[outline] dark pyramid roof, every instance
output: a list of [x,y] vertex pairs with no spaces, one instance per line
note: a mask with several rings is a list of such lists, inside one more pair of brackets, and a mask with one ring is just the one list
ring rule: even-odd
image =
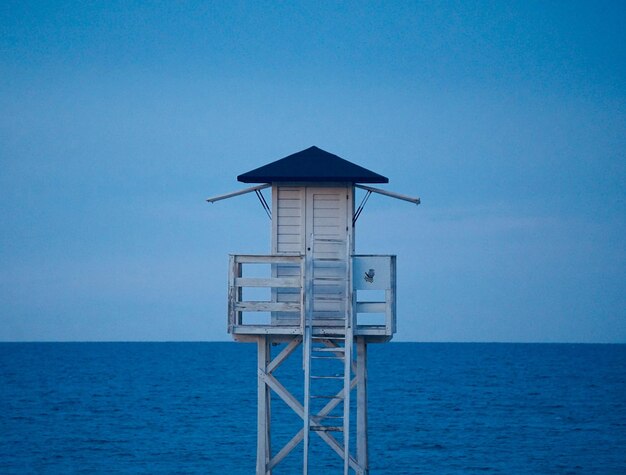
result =
[[323,150],[315,146],[311,147],[278,160],[238,176],[238,181],[249,183],[294,182],[340,182],[363,183],[388,183],[388,178],[378,174]]

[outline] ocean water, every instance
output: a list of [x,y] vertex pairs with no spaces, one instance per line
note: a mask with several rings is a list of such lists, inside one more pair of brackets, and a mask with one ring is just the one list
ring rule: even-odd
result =
[[[368,346],[370,474],[626,474],[626,345],[536,344],[441,344],[393,343]],[[224,343],[1,343],[0,348],[0,474],[55,473],[166,473],[253,474],[255,470],[256,438],[256,347],[252,344]],[[274,452],[300,428],[297,417],[279,401],[272,406]],[[331,450],[321,446],[314,460],[312,473],[341,473],[341,462]],[[302,375],[299,356],[294,353],[279,375],[284,385],[297,387]],[[299,473],[301,455],[299,448],[273,471],[274,475]]]

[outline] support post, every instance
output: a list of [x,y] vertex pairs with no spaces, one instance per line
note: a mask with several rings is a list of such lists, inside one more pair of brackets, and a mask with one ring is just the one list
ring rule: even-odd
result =
[[271,457],[270,444],[270,406],[270,389],[266,384],[264,376],[267,372],[268,366],[271,360],[270,347],[270,336],[259,336],[257,343],[258,367],[258,402],[257,425],[258,430],[257,435],[257,462],[256,475],[271,475],[271,471],[268,471],[268,465]]
[[357,435],[357,463],[363,470],[363,475],[369,475],[368,457],[367,416],[367,344],[364,337],[356,337],[357,355]]

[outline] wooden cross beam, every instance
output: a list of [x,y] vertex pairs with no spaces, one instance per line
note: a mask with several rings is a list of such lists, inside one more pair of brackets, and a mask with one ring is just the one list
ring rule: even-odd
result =
[[[270,470],[283,460],[302,440],[304,436],[304,429],[302,428],[270,461],[267,469]],[[344,392],[341,390],[336,394],[337,398],[332,399],[315,415],[310,418],[313,423],[316,418],[324,416],[330,413],[340,402],[339,396]],[[333,436],[324,432],[315,432],[340,456],[343,460],[343,448]],[[357,473],[361,473],[361,469],[354,458],[350,455],[350,464]],[[351,380],[351,390],[355,388],[357,384],[357,379],[356,377]],[[301,413],[295,411],[303,420],[303,408]]]
[[[263,383],[263,388],[259,387],[259,392],[265,393],[267,387],[280,397],[300,418],[304,421],[304,407],[280,382],[272,373],[285,361],[302,342],[302,337],[295,337],[274,359],[270,359],[268,354],[264,356],[265,364],[261,364],[258,369],[259,381]],[[267,462],[266,469],[266,474],[270,474],[272,469],[276,467],[304,438],[304,428],[301,428],[283,447],[275,456],[270,458],[268,441],[265,449]],[[342,388],[334,398],[329,401],[317,414],[310,416],[310,421],[313,425],[318,418],[328,415],[341,401],[340,397],[344,393]],[[343,445],[338,442],[336,438],[326,432],[316,431],[317,435],[337,454],[344,460]],[[350,467],[358,474],[363,474],[364,470],[352,455],[347,454]],[[354,389],[358,382],[358,375],[356,363],[351,361],[352,369],[357,376],[351,379],[350,390]],[[259,345],[263,345],[269,354],[269,346],[263,337],[259,339]],[[330,341],[325,341],[326,347],[337,347]],[[265,424],[270,424],[265,416]]]

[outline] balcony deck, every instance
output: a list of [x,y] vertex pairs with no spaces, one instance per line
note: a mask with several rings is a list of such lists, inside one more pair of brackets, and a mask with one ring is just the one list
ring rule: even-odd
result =
[[[347,299],[351,302],[344,316],[334,318],[322,317],[307,307],[307,294],[311,294],[313,284],[306,276],[304,255],[231,255],[229,269],[229,292],[228,331],[236,341],[255,341],[258,335],[273,335],[277,341],[292,339],[303,334],[306,318],[312,319],[312,328],[314,336],[340,335],[345,332],[345,318],[350,318],[355,337],[366,337],[368,342],[385,342],[391,339],[396,329],[395,256],[369,255],[351,255],[346,281],[351,281]],[[290,272],[276,272],[280,269],[290,269]],[[376,273],[368,273],[376,267]],[[367,276],[363,280],[363,268]]]

